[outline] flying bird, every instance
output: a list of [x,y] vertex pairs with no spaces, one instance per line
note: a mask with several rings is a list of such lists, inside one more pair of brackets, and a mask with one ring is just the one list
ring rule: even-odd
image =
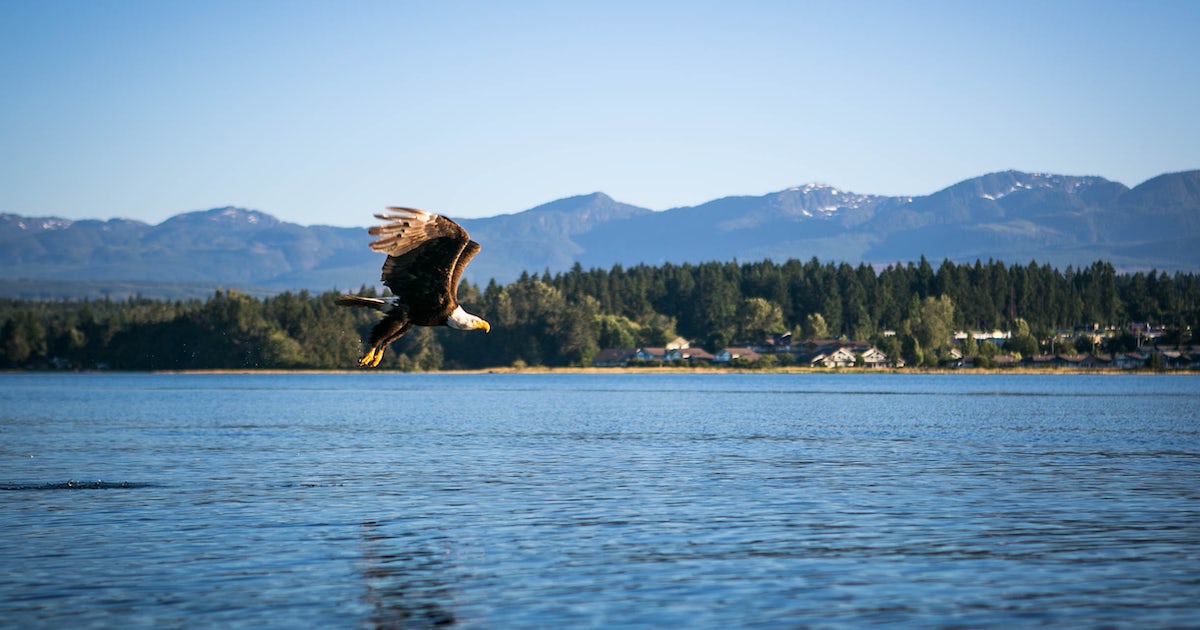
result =
[[414,326],[447,326],[460,330],[490,330],[490,324],[479,316],[466,312],[457,301],[457,288],[465,266],[482,249],[459,224],[443,216],[411,208],[389,207],[387,213],[374,215],[387,223],[370,227],[368,233],[379,238],[370,244],[370,249],[388,254],[381,271],[381,279],[395,297],[381,298],[344,295],[338,298],[336,304],[343,306],[374,309],[382,312],[385,317],[370,330],[370,348],[358,363],[364,367],[376,367],[382,359],[386,346],[400,338]]

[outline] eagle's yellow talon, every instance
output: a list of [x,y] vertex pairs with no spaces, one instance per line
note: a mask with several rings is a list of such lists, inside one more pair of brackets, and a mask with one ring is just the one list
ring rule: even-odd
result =
[[[376,352],[376,348],[372,347],[365,356],[360,359],[359,363],[360,367],[373,367],[379,363],[379,359],[375,358]],[[380,352],[380,359],[383,352]]]
[[383,348],[379,348],[375,353],[370,365],[373,368],[378,366],[382,359],[384,353]]

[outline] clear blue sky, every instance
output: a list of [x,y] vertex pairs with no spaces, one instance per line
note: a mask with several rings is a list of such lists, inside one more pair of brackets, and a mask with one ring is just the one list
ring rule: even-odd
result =
[[0,212],[80,218],[131,217],[154,223],[181,212],[230,205],[258,209],[301,224],[366,225],[383,205],[413,205],[464,218],[516,212],[565,196],[602,191],[621,201],[660,210],[732,195],[758,195],[814,181],[865,194],[922,195],[979,174],[1007,169],[1102,176],[1133,186],[1157,174],[1200,168],[1200,1],[1180,1],[680,2],[495,2],[127,0],[0,1]]

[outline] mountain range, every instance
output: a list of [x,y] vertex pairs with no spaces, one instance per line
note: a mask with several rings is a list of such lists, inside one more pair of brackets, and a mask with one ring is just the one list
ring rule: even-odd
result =
[[[760,196],[730,196],[695,206],[656,211],[618,202],[601,192],[562,199],[518,213],[459,221],[484,248],[467,269],[467,279],[477,284],[514,281],[522,272],[564,271],[577,263],[586,268],[720,260],[811,259],[880,265],[926,258],[936,265],[944,258],[959,262],[994,259],[1012,263],[1036,261],[1062,267],[1106,260],[1120,270],[1196,271],[1200,264],[1200,170],[1160,175],[1132,188],[1103,178],[1005,171],[965,180],[927,196],[904,197],[857,194],[821,184],[810,184]],[[126,219],[80,220],[0,214],[0,296],[41,298],[123,296],[186,297],[207,295],[220,286],[259,294],[290,290],[352,290],[377,283],[382,256],[368,250],[366,229],[298,225],[255,210],[228,207],[180,214],[156,225]]]

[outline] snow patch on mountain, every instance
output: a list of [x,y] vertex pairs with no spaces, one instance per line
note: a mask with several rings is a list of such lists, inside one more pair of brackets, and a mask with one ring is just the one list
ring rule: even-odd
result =
[[70,220],[56,217],[25,217],[13,214],[5,213],[0,216],[0,221],[14,225],[18,230],[29,231],[50,231],[66,229],[72,226],[74,222]]

